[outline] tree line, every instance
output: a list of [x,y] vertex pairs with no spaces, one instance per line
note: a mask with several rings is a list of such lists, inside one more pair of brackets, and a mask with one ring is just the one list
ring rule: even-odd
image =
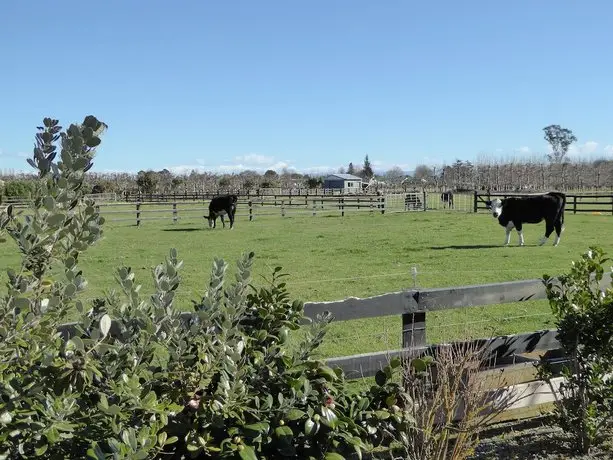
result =
[[[613,160],[605,158],[593,161],[572,161],[568,159],[569,148],[577,139],[571,130],[557,125],[543,127],[544,137],[550,146],[549,154],[527,158],[507,158],[483,157],[473,162],[459,159],[448,165],[436,166],[420,164],[409,174],[396,166],[384,172],[375,172],[367,154],[362,164],[357,166],[351,161],[347,167],[339,168],[338,173],[347,173],[361,177],[365,183],[373,183],[377,190],[402,190],[413,189],[444,190],[538,191],[551,189],[585,191],[613,189]],[[175,174],[166,169],[160,171],[142,170],[136,174],[122,173],[100,173],[90,172],[86,185],[93,193],[139,194],[203,193],[220,190],[249,191],[256,193],[260,189],[279,188],[285,190],[322,188],[327,174],[303,174],[287,169],[278,172],[270,169],[262,173],[250,169],[231,174],[218,174],[193,170],[189,173]],[[0,175],[0,194],[9,197],[20,197],[29,196],[33,189],[33,176],[9,174]]]

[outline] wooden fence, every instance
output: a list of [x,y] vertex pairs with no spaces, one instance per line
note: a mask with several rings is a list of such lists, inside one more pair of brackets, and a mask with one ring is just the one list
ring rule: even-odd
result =
[[[432,353],[448,344],[428,344],[426,337],[426,321],[428,312],[480,306],[492,306],[508,303],[519,303],[531,300],[546,299],[545,287],[540,279],[446,288],[424,289],[411,289],[365,298],[352,298],[329,302],[306,302],[305,315],[312,318],[326,311],[331,313],[335,321],[341,321],[395,315],[402,315],[402,349],[331,358],[326,361],[332,367],[341,367],[349,379],[373,376],[394,357],[417,356]],[[559,395],[559,391],[552,392],[548,384],[538,379],[535,364],[541,354],[558,369],[568,359],[561,355],[556,330],[542,330],[524,333],[486,338],[457,343],[483,346],[489,362],[496,362],[495,369],[484,369],[484,376],[493,372],[502,372],[505,388],[492,389],[493,398],[500,398],[500,394],[519,394],[523,396],[512,404],[498,421],[507,418],[518,418],[534,416],[546,404],[552,403]],[[599,287],[604,290],[611,285],[611,273],[606,273]],[[552,382],[554,388],[558,388],[563,378],[557,375]]]
[[[349,379],[354,379],[373,376],[395,357],[418,356],[431,353],[450,344],[428,344],[426,338],[428,312],[480,306],[491,306],[508,303],[518,303],[546,298],[545,287],[540,279],[446,288],[424,289],[409,289],[366,298],[348,298],[340,301],[322,302],[305,302],[305,316],[312,319],[325,312],[331,313],[335,322],[395,315],[402,315],[402,349],[330,358],[325,361],[333,368],[341,368]],[[489,360],[495,360],[495,368],[483,369],[484,377],[493,372],[503,375],[503,388],[493,388],[491,392],[493,398],[500,398],[501,394],[521,394],[521,398],[514,402],[497,421],[535,416],[544,405],[549,404],[559,395],[557,389],[553,393],[546,382],[538,380],[535,365],[541,354],[558,369],[568,359],[561,355],[556,330],[542,330],[531,332],[469,340],[455,344],[475,344],[483,347]],[[67,324],[59,327],[65,340],[76,332],[73,324]],[[600,285],[601,290],[611,285],[611,273],[606,273]],[[560,375],[552,380],[554,389],[558,388],[563,379]],[[187,322],[192,318],[193,312],[184,312],[181,317]],[[119,330],[113,322],[111,335]],[[461,414],[457,414],[456,418],[461,418]]]
[[[590,213],[604,213],[613,215],[613,194],[591,193],[584,193],[582,194],[566,194],[567,199],[565,209],[566,212],[572,212],[573,214],[589,212]],[[486,209],[485,201],[497,198],[504,198],[514,196],[529,196],[543,193],[532,193],[528,194],[524,193],[482,193],[474,192],[474,212]]]
[[[249,222],[259,217],[271,216],[306,215],[314,216],[321,215],[336,215],[343,216],[348,212],[367,212],[384,214],[386,210],[386,201],[384,196],[341,196],[337,197],[325,196],[277,196],[255,197],[247,201],[243,200],[238,200],[236,218],[248,218]],[[100,203],[96,205],[102,216],[109,222],[133,221],[138,227],[146,220],[155,220],[168,219],[175,223],[181,220],[202,220],[204,215],[208,215],[208,202],[193,203],[182,201],[169,203],[163,202],[141,203]]]
[[[452,211],[475,213],[486,210],[486,201],[497,197],[526,196],[532,194],[504,193],[487,193],[471,192],[454,194],[454,201],[451,205],[442,201],[438,192],[413,191],[409,192],[381,195],[263,195],[239,198],[236,218],[247,218],[251,221],[257,217],[274,216],[308,215],[312,216],[331,215],[343,216],[347,213],[359,211],[379,212],[383,214],[411,211],[454,210]],[[113,201],[114,195],[89,195],[88,198],[93,198],[107,221],[134,221],[138,227],[146,220],[170,220],[174,223],[180,221],[200,221],[208,212],[208,202],[211,200],[200,195],[198,202],[181,199],[176,201],[126,202]],[[567,194],[566,211],[574,213],[613,214],[613,194],[593,193],[595,194]],[[27,207],[27,201],[11,199],[3,202],[2,206],[12,204],[18,208]]]

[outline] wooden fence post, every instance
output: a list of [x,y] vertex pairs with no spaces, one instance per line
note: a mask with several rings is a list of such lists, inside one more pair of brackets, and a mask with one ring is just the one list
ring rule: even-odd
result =
[[178,217],[177,216],[177,203],[175,202],[173,202],[173,224],[176,224],[177,222]]
[[477,213],[478,211],[478,193],[476,189],[474,192],[474,203],[473,205],[474,209],[474,213]]
[[142,203],[138,202],[136,204],[136,223],[137,227],[140,227],[141,220],[140,219],[140,214],[141,216],[140,209],[141,204]]
[[343,198],[339,198],[339,207],[341,210],[341,217],[344,217],[345,213],[344,204],[344,196]]
[[385,212],[386,199],[385,196],[381,196],[383,197],[380,197],[381,207],[381,214],[384,214]]
[[313,212],[312,214],[314,218],[316,215],[316,200],[313,200]]
[[373,198],[371,197],[369,198],[370,204],[370,214],[373,214],[374,209]]
[[249,221],[252,221],[253,219],[253,208],[251,199],[248,203],[249,209]]
[[425,190],[423,190],[423,211],[426,211],[427,209],[427,194]]
[[577,212],[577,195],[574,195],[573,198],[573,214],[576,214]]
[[281,200],[281,216],[284,217],[285,217],[285,209],[284,200]]
[[413,313],[406,313],[402,315],[402,348],[408,348],[420,347],[426,345],[426,312],[417,312]]

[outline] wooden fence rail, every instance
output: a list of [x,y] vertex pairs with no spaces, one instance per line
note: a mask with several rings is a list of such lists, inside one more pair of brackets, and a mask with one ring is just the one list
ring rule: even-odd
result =
[[[310,197],[303,196],[285,197],[260,197],[248,201],[238,200],[236,217],[246,217],[251,221],[260,216],[268,216],[307,215],[316,216],[321,213],[327,215],[334,214],[344,216],[346,212],[377,212],[382,214],[386,213],[386,202],[384,196],[339,197],[321,196],[316,198]],[[190,203],[183,201],[178,202],[124,203],[100,203],[95,206],[108,222],[133,221],[138,227],[146,220],[153,220],[172,219],[173,224],[183,220],[202,220],[203,216],[208,214],[208,203]]]
[[[567,199],[565,209],[565,211],[575,214],[583,212],[596,213],[605,213],[613,215],[613,194],[590,193],[588,194],[566,194]],[[535,193],[525,194],[527,193],[482,193],[474,192],[474,212],[486,209],[486,201],[497,198],[516,197],[535,195]]]
[[[394,357],[414,356],[432,352],[450,344],[426,344],[426,317],[429,312],[477,306],[492,306],[507,303],[519,303],[530,300],[546,299],[545,285],[538,279],[518,281],[434,289],[410,289],[364,298],[349,298],[337,301],[321,302],[306,302],[304,308],[306,317],[312,319],[325,312],[329,312],[335,321],[341,321],[395,315],[402,315],[402,348],[393,350],[330,358],[326,360],[329,366],[341,368],[349,379],[373,376]],[[489,359],[496,360],[497,369],[507,373],[505,390],[530,395],[517,402],[508,411],[517,414],[517,410],[524,411],[524,416],[528,416],[524,409],[530,408],[534,411],[544,404],[551,403],[558,394],[552,393],[547,385],[536,378],[535,357],[526,356],[536,352],[558,359],[557,365],[566,358],[560,355],[556,330],[542,330],[517,334],[489,337],[457,343],[466,345],[476,344],[484,347]],[[67,339],[75,333],[74,323],[60,326],[63,338]],[[606,273],[599,287],[603,290],[611,286],[611,273]],[[193,312],[185,312],[180,315],[187,324],[193,317]],[[117,323],[112,323],[111,334],[118,333]],[[559,385],[561,377],[555,377],[554,386]],[[498,395],[501,389],[496,389]]]

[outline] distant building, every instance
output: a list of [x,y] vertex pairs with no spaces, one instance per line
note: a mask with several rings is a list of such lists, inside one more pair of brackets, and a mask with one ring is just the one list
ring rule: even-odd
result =
[[362,178],[349,174],[334,174],[327,176],[324,180],[324,189],[334,189],[341,190],[345,193],[360,193],[362,190]]

